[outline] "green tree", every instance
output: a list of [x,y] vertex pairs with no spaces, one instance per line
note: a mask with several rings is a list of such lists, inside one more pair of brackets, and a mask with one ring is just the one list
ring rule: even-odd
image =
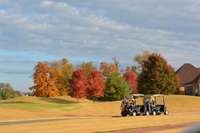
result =
[[121,73],[112,73],[111,76],[110,74],[106,80],[106,87],[104,97],[105,100],[113,101],[114,100],[121,100],[124,96],[128,96],[131,92],[131,91],[128,84],[127,83],[120,74]]
[[178,89],[178,83],[177,79],[175,75],[174,69],[169,65],[168,65],[166,60],[160,55],[155,53],[152,53],[148,58],[148,59],[143,61],[142,64],[142,71],[138,79],[138,85],[139,93],[150,94],[157,94],[155,93],[164,94],[172,94],[177,93]]

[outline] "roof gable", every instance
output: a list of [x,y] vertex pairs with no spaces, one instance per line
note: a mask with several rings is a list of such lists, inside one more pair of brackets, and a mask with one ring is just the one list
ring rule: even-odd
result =
[[196,78],[200,76],[200,69],[198,68],[197,68],[191,64],[188,63],[183,65],[176,71],[176,73],[179,77],[182,83],[183,84],[187,84],[193,82]]

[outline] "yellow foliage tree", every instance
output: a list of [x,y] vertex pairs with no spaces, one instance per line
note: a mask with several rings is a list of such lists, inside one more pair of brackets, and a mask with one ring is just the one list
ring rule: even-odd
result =
[[71,80],[73,71],[73,65],[66,59],[62,59],[62,60],[51,62],[50,65],[51,67],[50,68],[51,74],[56,80],[55,84],[59,91],[60,95],[67,95],[69,93],[70,85],[69,81]]

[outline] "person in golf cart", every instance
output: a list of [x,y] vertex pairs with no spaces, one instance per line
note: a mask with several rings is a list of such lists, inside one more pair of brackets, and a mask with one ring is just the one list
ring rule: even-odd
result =
[[150,112],[149,110],[150,114],[155,115],[159,115],[161,114],[168,115],[168,113],[169,113],[165,104],[165,96],[161,94],[154,94],[156,95],[151,95],[150,98]]
[[122,100],[121,107],[121,115],[124,116],[130,115],[133,116],[139,115],[145,111],[143,111],[144,109],[144,105],[139,105],[136,101],[136,99],[141,98],[145,97],[144,96],[143,94],[133,94],[132,96],[127,99],[127,97]]
[[153,98],[148,95],[145,95],[144,99],[143,103],[144,101],[144,111],[145,115],[150,115],[152,112],[152,107],[154,106],[155,102]]

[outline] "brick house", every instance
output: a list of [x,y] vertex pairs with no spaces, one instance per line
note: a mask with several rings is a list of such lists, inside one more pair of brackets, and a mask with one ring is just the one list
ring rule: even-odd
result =
[[199,95],[200,93],[200,68],[197,68],[191,64],[186,64],[182,65],[176,72],[176,74],[180,79],[180,85],[181,83],[180,91],[184,91],[185,95]]

